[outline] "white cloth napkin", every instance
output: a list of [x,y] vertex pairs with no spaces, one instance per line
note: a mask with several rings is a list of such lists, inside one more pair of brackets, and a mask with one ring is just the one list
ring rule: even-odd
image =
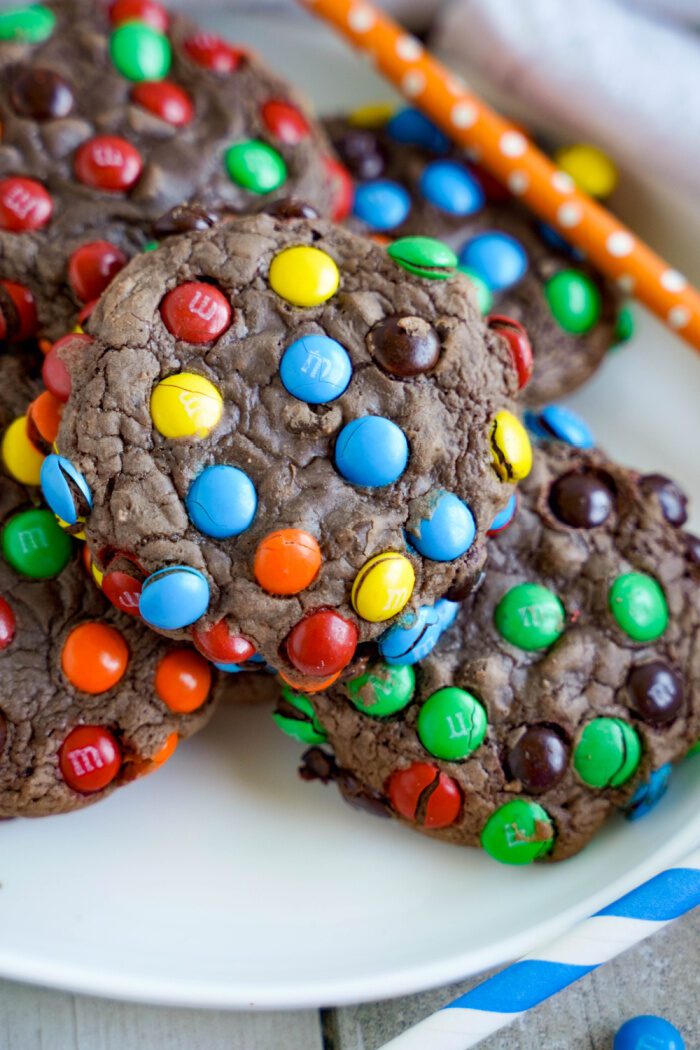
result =
[[429,43],[469,81],[472,76],[494,88],[499,99],[533,127],[562,130],[573,141],[592,141],[630,169],[653,172],[665,181],[695,193],[700,192],[700,36],[687,27],[694,22],[700,27],[700,0],[455,0],[441,8]]

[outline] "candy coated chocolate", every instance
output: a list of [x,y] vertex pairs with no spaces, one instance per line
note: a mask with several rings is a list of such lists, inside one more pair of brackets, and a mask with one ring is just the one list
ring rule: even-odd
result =
[[653,1015],[640,1015],[625,1022],[615,1036],[613,1050],[644,1050],[648,1047],[654,1050],[685,1050],[686,1044],[680,1032],[669,1020]]
[[389,374],[402,378],[406,378],[430,371],[437,364],[440,354],[440,340],[434,328],[420,317],[403,317],[398,315],[390,317],[373,328],[368,335],[367,343],[369,351],[376,363]]

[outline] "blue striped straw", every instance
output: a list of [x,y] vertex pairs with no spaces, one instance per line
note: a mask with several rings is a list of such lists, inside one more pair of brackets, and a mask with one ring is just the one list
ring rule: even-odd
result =
[[572,931],[531,955],[525,957],[461,996],[384,1046],[384,1050],[467,1050],[587,974],[683,915],[700,905],[700,852],[699,848],[677,866],[665,870],[576,926]]

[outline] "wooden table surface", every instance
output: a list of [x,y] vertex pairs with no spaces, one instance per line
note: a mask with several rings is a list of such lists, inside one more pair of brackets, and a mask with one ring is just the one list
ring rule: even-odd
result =
[[[113,1002],[0,981],[0,1050],[244,1050],[377,1050],[383,1043],[477,982],[472,981],[401,999],[340,1009],[271,1013],[241,1013],[153,1007]],[[687,1050],[700,1049],[700,909],[583,979],[509,1028],[482,1042],[483,1050],[610,1050],[615,1030],[629,1017],[642,1013],[657,1013],[673,1021],[684,1035]]]

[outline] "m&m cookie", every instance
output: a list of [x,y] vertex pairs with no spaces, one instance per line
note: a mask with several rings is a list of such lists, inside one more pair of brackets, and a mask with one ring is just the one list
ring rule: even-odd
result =
[[615,465],[600,452],[553,441],[536,448],[532,473],[521,485],[515,515],[490,541],[484,579],[441,638],[434,636],[418,662],[412,661],[409,629],[401,651],[393,629],[388,646],[327,692],[299,697],[292,718],[276,720],[281,729],[302,740],[295,718],[314,726],[313,748],[301,769],[305,779],[335,780],[347,798],[372,798],[374,809],[389,813],[413,827],[458,844],[480,846],[497,861],[516,865],[567,858],[583,848],[613,810],[624,810],[629,819],[639,819],[661,800],[674,763],[686,756],[700,736],[700,559],[698,540],[684,531],[686,501],[677,485],[658,475],[643,476]]
[[512,412],[519,374],[507,344],[485,324],[472,304],[450,248],[427,237],[406,238],[385,248],[325,221],[295,217],[299,209],[291,205],[170,240],[116,277],[90,319],[90,335],[55,352],[70,391],[55,452],[42,471],[44,497],[63,520],[79,521],[108,590],[111,573],[103,552],[118,552],[137,583],[139,615],[155,629],[181,639],[192,636],[200,650],[219,666],[239,666],[255,654],[293,683],[320,688],[346,670],[358,647],[457,588],[466,592],[482,570],[486,534],[530,467],[529,436]]
[[[0,98],[0,119],[3,131],[0,155],[0,338],[18,342],[38,334],[53,341],[67,333],[132,256],[149,247],[170,229],[213,222],[223,211],[250,212],[291,193],[312,202],[319,213],[331,215],[339,208],[337,168],[324,135],[290,87],[253,54],[197,27],[156,0],[140,3],[49,0],[45,5],[14,3],[0,27],[0,69],[5,87]],[[185,200],[191,209],[159,224],[157,220]],[[203,315],[199,323],[205,332],[216,321]]]
[[560,228],[543,227],[517,200],[524,184],[515,177],[509,187],[502,186],[463,153],[454,149],[447,138],[420,111],[410,108],[385,115],[381,123],[363,124],[363,113],[328,122],[331,138],[355,183],[353,204],[348,222],[357,230],[382,237],[433,236],[447,242],[457,255],[459,269],[468,276],[481,311],[512,350],[524,382],[532,372],[532,380],[523,391],[523,399],[530,404],[544,403],[578,387],[597,367],[608,349],[621,340],[622,328],[619,324],[620,294],[567,244],[566,211]]
[[[86,572],[74,542],[52,512],[38,504],[39,487],[25,487],[15,476],[13,457],[0,463],[0,818],[47,815],[76,809],[105,796],[109,791],[161,766],[181,741],[205,725],[213,710],[222,681],[215,668],[191,646],[176,645],[159,638],[140,621],[113,607]],[[4,355],[0,357],[0,433],[7,434],[34,391],[20,361]]]

